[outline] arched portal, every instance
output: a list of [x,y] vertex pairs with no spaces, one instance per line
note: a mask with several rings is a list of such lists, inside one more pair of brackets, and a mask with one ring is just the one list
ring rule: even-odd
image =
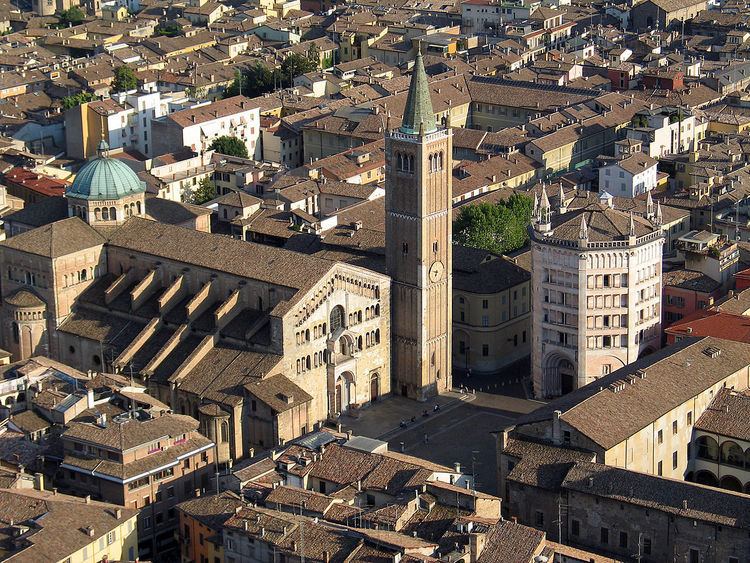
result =
[[577,388],[577,381],[576,368],[574,363],[570,358],[558,353],[552,353],[543,359],[543,391],[545,396],[557,396],[569,393]]
[[373,402],[377,400],[379,396],[379,373],[373,373],[370,378],[370,401]]
[[356,388],[353,374],[348,371],[336,375],[333,396],[332,415],[337,416],[346,412],[351,404],[356,401]]

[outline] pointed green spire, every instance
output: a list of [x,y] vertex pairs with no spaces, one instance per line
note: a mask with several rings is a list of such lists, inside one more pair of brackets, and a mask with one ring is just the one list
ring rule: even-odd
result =
[[407,134],[426,134],[438,130],[431,102],[428,80],[425,70],[420,47],[418,47],[402,123],[400,131]]

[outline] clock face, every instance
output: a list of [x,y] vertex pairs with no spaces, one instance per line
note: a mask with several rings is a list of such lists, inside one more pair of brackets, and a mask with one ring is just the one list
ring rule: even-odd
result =
[[429,271],[429,277],[432,282],[436,282],[440,280],[443,274],[444,268],[442,262],[436,260],[432,265]]

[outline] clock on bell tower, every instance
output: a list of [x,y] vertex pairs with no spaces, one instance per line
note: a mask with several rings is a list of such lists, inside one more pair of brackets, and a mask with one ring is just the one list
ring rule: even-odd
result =
[[401,128],[386,133],[386,271],[392,279],[391,334],[393,392],[421,400],[451,390],[452,256],[452,193],[451,189],[452,159],[451,129],[438,127],[432,107],[428,81],[421,54],[417,53]]

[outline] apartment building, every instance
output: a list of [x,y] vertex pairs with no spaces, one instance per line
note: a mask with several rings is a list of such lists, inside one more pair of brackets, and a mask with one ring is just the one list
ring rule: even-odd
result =
[[0,489],[0,518],[4,531],[0,544],[4,560],[24,562],[56,561],[82,563],[93,561],[133,561],[139,558],[136,520],[139,511],[114,504],[95,501],[89,497],[80,498],[42,489],[43,480],[38,480],[34,489]]
[[709,126],[709,120],[700,118],[691,110],[683,107],[663,106],[654,109],[646,108],[639,111],[633,116],[632,125],[626,129],[626,138],[637,140],[642,143],[643,151],[653,158],[658,158],[670,154],[677,154],[688,150],[698,141],[703,139]]
[[261,159],[261,144],[260,109],[258,105],[245,96],[235,96],[227,99],[195,106],[191,108],[178,111],[152,121],[152,134],[153,138],[152,151],[156,154],[170,153],[181,147],[187,147],[196,152],[206,151],[217,137],[224,136],[237,137],[243,141],[251,158]]
[[500,29],[504,22],[527,19],[533,10],[542,3],[535,1],[531,2],[520,0],[469,0],[461,3],[461,27],[464,32],[480,34],[487,33]]
[[620,197],[633,198],[639,195],[649,192],[657,187],[658,178],[657,161],[643,152],[636,151],[622,155],[613,159],[605,159],[599,170],[599,189]]
[[103,411],[94,422],[73,421],[61,435],[64,455],[56,481],[60,487],[79,495],[85,495],[139,511],[138,523],[139,553],[145,557],[151,557],[172,546],[172,539],[177,523],[176,504],[192,497],[199,491],[209,489],[212,485],[210,478],[215,472],[215,444],[198,432],[199,422],[190,416],[172,414],[161,411],[140,409],[126,412],[109,420]]
[[633,362],[642,355],[652,352],[660,346],[661,305],[661,280],[663,236],[657,215],[638,216],[614,209],[612,197],[604,192],[597,203],[569,211],[563,198],[554,217],[545,189],[540,200],[535,206],[533,226],[530,230],[532,254],[532,373],[535,396],[542,397],[563,395]]
[[184,92],[171,93],[131,91],[133,92],[112,93],[112,97],[85,103],[70,109],[65,114],[65,137],[67,154],[70,158],[83,159],[96,155],[98,145],[103,138],[112,150],[122,148],[135,150],[148,157],[172,151],[180,147],[173,147],[169,150],[160,152],[155,150],[151,128],[152,121],[160,118],[181,107],[186,100]]
[[224,561],[224,548],[222,540],[222,529],[225,522],[235,515],[236,511],[244,507],[245,503],[239,495],[231,491],[224,491],[213,495],[203,495],[183,502],[177,505],[179,520],[178,530],[180,539],[181,560],[185,563],[199,562],[212,563],[216,561]]

